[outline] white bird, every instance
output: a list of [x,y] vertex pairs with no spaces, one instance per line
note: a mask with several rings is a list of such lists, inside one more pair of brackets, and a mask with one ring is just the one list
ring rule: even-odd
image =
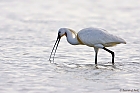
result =
[[98,51],[99,49],[103,49],[110,53],[111,53],[112,57],[112,64],[114,64],[114,52],[106,48],[107,47],[111,47],[116,45],[122,43],[126,44],[125,40],[117,36],[110,34],[106,31],[102,29],[94,28],[87,28],[80,30],[77,34],[74,30],[67,28],[60,28],[58,32],[58,36],[54,46],[52,50],[49,60],[51,61],[50,59],[51,59],[53,51],[54,51],[53,61],[54,59],[54,58],[59,42],[62,36],[66,36],[67,38],[67,40],[70,44],[75,45],[86,45],[90,47],[93,47],[95,51],[95,64],[97,64],[97,57]]

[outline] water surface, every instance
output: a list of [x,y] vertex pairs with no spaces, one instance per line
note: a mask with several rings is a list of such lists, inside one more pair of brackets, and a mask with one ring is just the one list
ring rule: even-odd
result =
[[[60,0],[42,0],[38,1],[28,0],[11,0],[1,0],[0,3],[0,43],[0,92],[3,93],[54,93],[96,93],[109,93],[130,92],[130,90],[135,93],[140,92],[140,72],[140,56],[139,52],[140,42],[139,36],[140,32],[140,11],[139,13],[140,5],[140,1],[136,0],[109,0],[105,1],[103,0],[99,1],[95,0],[84,0],[78,1],[72,0],[68,1]],[[106,29],[110,33],[115,34],[125,39],[127,43],[126,45],[122,44],[115,47],[109,48],[111,50],[115,52],[115,66],[111,66],[111,55],[103,50],[99,50],[98,59],[98,64],[96,67],[94,64],[94,49],[90,47],[80,45],[78,46],[73,46],[67,43],[66,39],[63,37],[61,41],[57,51],[54,63],[51,63],[48,61],[50,53],[56,38],[58,29],[62,27],[67,27],[72,29],[78,32],[80,29],[88,27],[96,27]]]

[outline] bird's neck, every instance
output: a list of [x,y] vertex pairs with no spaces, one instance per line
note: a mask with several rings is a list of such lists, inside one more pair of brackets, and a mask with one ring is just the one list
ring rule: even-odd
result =
[[66,32],[67,41],[71,44],[74,45],[78,45],[79,43],[77,39],[77,35],[76,32],[72,31],[74,30],[68,29]]

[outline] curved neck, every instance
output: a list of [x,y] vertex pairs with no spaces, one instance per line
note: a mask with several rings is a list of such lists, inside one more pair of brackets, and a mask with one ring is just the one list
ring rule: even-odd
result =
[[[67,31],[66,29],[66,34],[67,40],[70,44],[74,45],[78,45],[79,43],[77,39],[76,33],[70,29],[68,29]],[[73,35],[74,35],[74,36],[73,37]]]

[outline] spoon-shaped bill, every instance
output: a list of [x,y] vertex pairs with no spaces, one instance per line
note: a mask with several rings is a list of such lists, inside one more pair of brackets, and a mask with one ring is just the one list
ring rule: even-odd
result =
[[[50,55],[50,56],[49,60],[50,62],[52,57],[54,62],[54,60],[55,54],[59,43],[60,41],[60,35],[58,35],[57,39],[54,45]],[[54,52],[55,53],[53,53],[53,52]],[[53,55],[53,58],[52,56]]]

